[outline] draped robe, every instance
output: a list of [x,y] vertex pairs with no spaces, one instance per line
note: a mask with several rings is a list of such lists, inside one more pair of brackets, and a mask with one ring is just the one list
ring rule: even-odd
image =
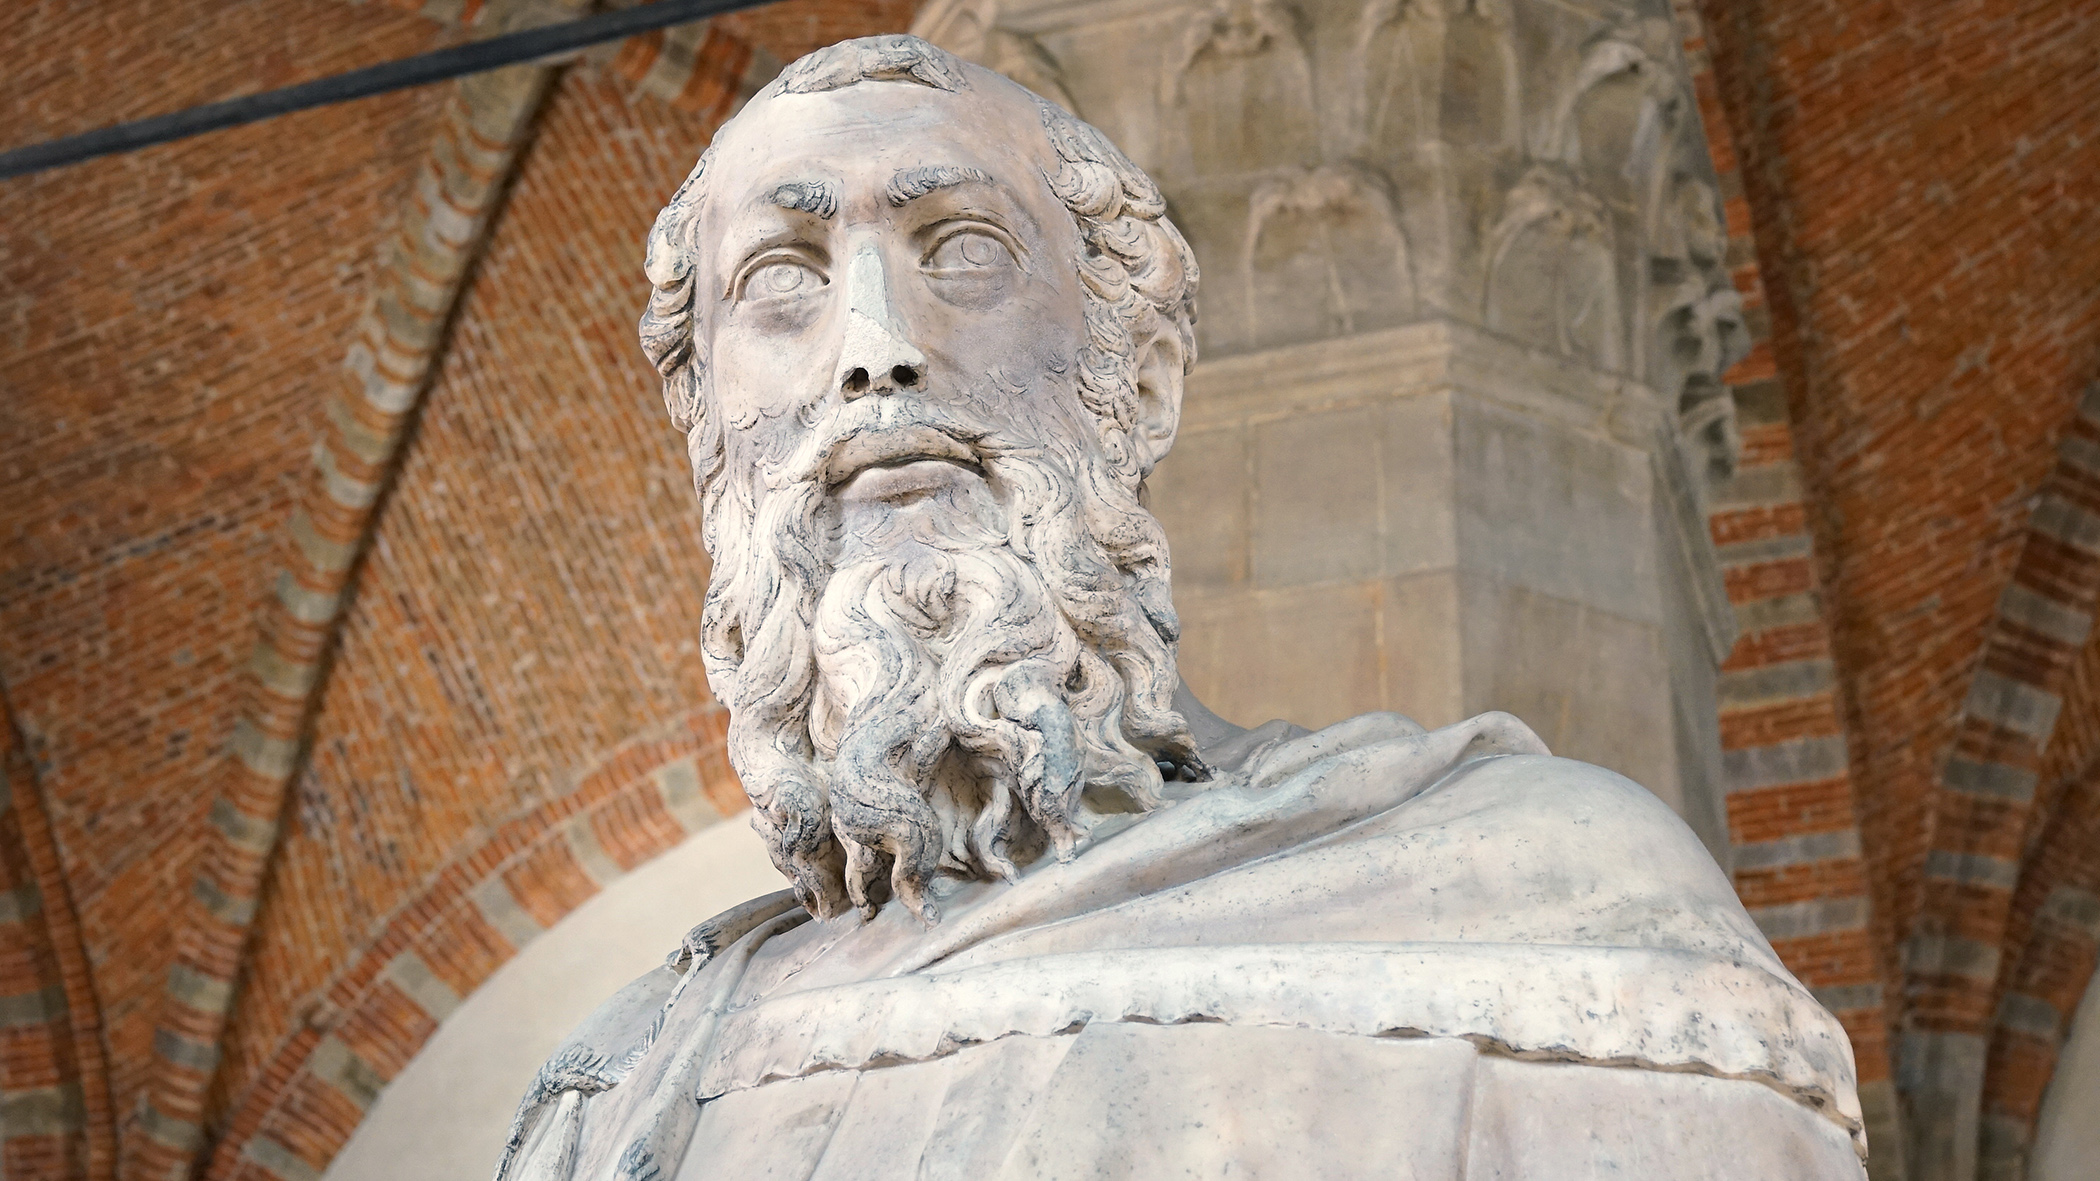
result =
[[1780,963],[1694,835],[1651,793],[1605,769],[1552,757],[1522,723],[1498,713],[1430,732],[1395,714],[1374,714],[1267,744],[1232,772],[1148,814],[1105,819],[1071,861],[1042,858],[1012,883],[944,882],[939,925],[927,929],[901,907],[816,923],[784,892],[745,904],[697,928],[668,963],[609,1000],[548,1062],[521,1107],[498,1181],[953,1178],[1499,1178],[1860,1179],[1865,1146],[1847,1035]]

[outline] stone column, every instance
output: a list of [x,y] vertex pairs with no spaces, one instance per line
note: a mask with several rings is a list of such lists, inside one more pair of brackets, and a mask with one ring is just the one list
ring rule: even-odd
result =
[[1726,862],[1713,681],[1735,632],[1705,526],[1704,485],[1733,469],[1734,408],[1718,377],[1745,346],[1713,172],[1665,0],[938,0],[921,10],[920,34],[1017,79],[1101,128],[1160,183],[1203,268],[1199,349],[1178,443],[1148,492],[1172,539],[1184,678],[1218,712],[1246,725],[1278,715],[1314,727],[1372,709],[1395,709],[1435,726],[1492,708],[1520,715],[1558,752],[1622,770],[1674,805]]

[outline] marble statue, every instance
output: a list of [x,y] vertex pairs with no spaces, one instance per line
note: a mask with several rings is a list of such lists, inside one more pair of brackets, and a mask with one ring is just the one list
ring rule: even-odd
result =
[[1398,714],[1368,714],[1314,733],[1277,721],[1246,731],[1217,718],[1178,686],[1167,538],[1144,504],[1145,479],[1172,446],[1193,342],[1198,266],[1153,183],[1092,127],[1016,84],[909,36],[847,41],[798,60],[722,130],[652,230],[642,340],[689,447],[714,565],[703,614],[704,656],[757,827],[792,887],[701,923],[667,962],[611,999],[547,1062],[520,1107],[498,1179],[1216,1177],[1859,1178],[1865,1146],[1847,1035],[1778,961],[1691,830],[1645,789],[1605,769],[1553,757],[1519,720],[1495,712],[1431,732]]

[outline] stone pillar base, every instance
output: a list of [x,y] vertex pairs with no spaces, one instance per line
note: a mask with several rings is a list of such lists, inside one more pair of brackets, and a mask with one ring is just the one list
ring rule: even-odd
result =
[[1709,550],[1697,561],[1704,535],[1685,539],[1673,420],[1646,387],[1454,321],[1429,321],[1391,330],[1243,354],[1199,366],[1190,379],[1177,446],[1148,491],[1172,541],[1183,679],[1215,711],[1245,725],[1279,716],[1314,728],[1369,710],[1395,710],[1435,727],[1493,708],[1519,715],[1558,753],[1620,770],[1666,799],[1719,851],[1723,850],[1712,736],[1685,732],[1713,716],[1712,669],[1730,637],[1725,609],[1709,620],[1699,603],[1719,601],[1716,587],[1679,585],[1715,576]]

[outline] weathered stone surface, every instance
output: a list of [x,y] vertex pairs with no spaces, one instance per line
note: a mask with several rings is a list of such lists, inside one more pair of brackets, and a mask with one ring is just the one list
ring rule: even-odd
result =
[[[1457,663],[1400,674],[1475,685],[1527,683],[1570,704],[1572,731],[1660,736],[1616,742],[1639,761],[1612,764],[1670,798],[1719,856],[1726,851],[1712,678],[1736,631],[1704,522],[1707,485],[1731,474],[1739,446],[1733,404],[1718,380],[1749,341],[1728,269],[1717,184],[1666,3],[1624,0],[1581,6],[1514,0],[1467,5],[1316,0],[1114,1],[948,0],[923,9],[916,31],[1052,96],[1109,133],[1159,184],[1204,268],[1201,356],[1184,412],[1190,429],[1219,423],[1232,472],[1162,473],[1150,499],[1174,537],[1190,648],[1213,652],[1245,635],[1205,636],[1212,619],[1265,636],[1295,633],[1293,621],[1265,617],[1302,601],[1372,603],[1333,617],[1381,671],[1427,657],[1394,641],[1418,630],[1375,590],[1382,580],[1434,570],[1580,605],[1646,627],[1665,667],[1644,661],[1626,674],[1666,679],[1668,692],[1595,694],[1576,664],[1530,660],[1522,670],[1486,666],[1496,648],[1449,649]],[[1273,716],[1323,722],[1394,704],[1385,671],[1312,687],[1288,672],[1256,689],[1224,682],[1199,661],[1188,672],[1199,692],[1245,723]],[[1482,621],[1493,597],[1459,604],[1474,628],[1522,629],[1523,620]],[[1270,590],[1332,583],[1333,593],[1276,597]],[[1529,699],[1468,699],[1470,708],[1521,708]]]
[[[1674,785],[1657,561],[1658,488],[1680,484],[1676,411],[1607,366],[1615,340],[1557,327],[1559,354],[1448,318],[1363,335],[1413,370],[1415,385],[1381,386],[1361,351],[1324,359],[1278,403],[1250,387],[1280,355],[1329,347],[1287,340],[1184,404],[1194,325],[1195,263],[1150,179],[1070,113],[917,39],[845,42],[791,65],[717,139],[651,233],[643,340],[693,459],[715,561],[702,631],[711,682],[732,716],[728,743],[763,838],[793,887],[711,919],[556,1050],[525,1095],[498,1178],[1042,1176],[1181,1167],[1201,1175],[1478,1176],[1656,1170],[1672,1176],[1858,1178],[1864,1139],[1847,1034],[1786,971],[1695,836],[1652,792],[1608,770],[1549,755],[1537,734],[1509,714],[1489,711],[1433,730],[1394,712],[1368,712],[1313,732],[1278,720],[1249,732],[1212,714],[1180,682],[1165,535],[1143,492],[1186,419],[1210,429],[1223,468],[1253,475],[1207,575],[1218,610],[1278,605],[1210,654],[1221,670],[1258,642],[1289,666],[1323,643],[1307,689],[1410,697],[1427,712],[1520,696],[1553,733]],[[1220,9],[1166,83],[1267,100],[1299,83],[1208,62],[1291,30],[1287,9]],[[1458,659],[1403,682],[1379,647],[1351,644],[1389,593],[1418,600]],[[1349,184],[1317,169],[1263,201],[1285,264],[1326,232],[1292,220]],[[1308,148],[1295,128],[1264,145],[1193,119],[1176,133],[1193,158]],[[1351,262],[1334,314],[1412,306],[1386,273]],[[1360,1130],[1395,1109],[1435,1113],[1425,1134],[1381,1142]],[[1608,718],[1665,720],[1664,727],[1599,730],[1579,722],[1578,703]],[[1043,55],[987,37],[1018,68],[1043,69]],[[1263,497],[1289,475],[1311,489],[1299,500]]]

